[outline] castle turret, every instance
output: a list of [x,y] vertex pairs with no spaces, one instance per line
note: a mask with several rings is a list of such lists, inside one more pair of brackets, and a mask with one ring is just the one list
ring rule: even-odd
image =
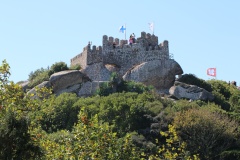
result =
[[165,40],[163,42],[163,46],[166,51],[169,51],[168,42],[169,41]]
[[108,36],[106,35],[104,35],[102,41],[103,50],[105,50],[105,49],[108,45]]
[[115,44],[118,45],[119,45],[119,39],[117,38],[115,38]]

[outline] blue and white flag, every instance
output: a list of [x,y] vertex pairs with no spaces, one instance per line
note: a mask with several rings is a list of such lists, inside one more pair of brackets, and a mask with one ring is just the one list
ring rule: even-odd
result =
[[121,26],[120,28],[119,26],[119,32],[124,33],[126,31],[126,27],[125,26]]
[[147,24],[149,24],[149,27],[152,32],[154,32],[154,23],[152,22]]

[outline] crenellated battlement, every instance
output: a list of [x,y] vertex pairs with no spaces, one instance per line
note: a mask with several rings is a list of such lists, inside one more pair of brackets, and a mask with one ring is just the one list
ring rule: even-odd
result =
[[120,40],[116,38],[110,36],[104,35],[102,39],[102,46],[95,47],[95,45],[91,46],[90,42],[86,47],[83,48],[83,52],[71,59],[71,65],[80,64],[83,69],[88,65],[101,62],[104,64],[114,64],[121,67],[121,70],[125,71],[128,68],[137,64],[141,64],[141,63],[153,60],[162,59],[169,59],[169,50],[168,41],[164,41],[158,45],[158,37],[154,35],[148,34],[150,33],[141,32],[141,37],[136,38],[135,43],[131,44],[133,45],[128,44],[128,40]]

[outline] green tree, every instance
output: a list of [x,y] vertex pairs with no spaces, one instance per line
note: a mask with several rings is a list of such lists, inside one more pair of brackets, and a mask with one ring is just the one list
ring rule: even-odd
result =
[[0,124],[1,122],[0,129],[0,159],[35,159],[41,156],[41,151],[37,144],[32,140],[32,136],[30,133],[30,123],[27,112],[34,109],[35,105],[36,105],[35,101],[31,101],[28,96],[25,97],[21,87],[13,82],[8,82],[8,78],[10,74],[9,70],[10,68],[6,61],[3,61],[3,63],[0,67],[0,78],[1,76],[0,85],[1,86],[0,93]]
[[103,123],[99,121],[97,114],[91,120],[88,116],[85,109],[82,109],[78,116],[79,121],[78,122],[71,133],[65,131],[61,131],[62,140],[55,140],[48,138],[43,139],[41,144],[47,154],[46,155],[46,159],[69,159],[76,160],[83,159],[81,160],[102,159],[112,160],[119,159],[127,159],[138,160],[140,159],[140,155],[131,143],[131,139],[128,135],[124,138],[118,138],[116,133],[112,132],[112,128],[107,123]]
[[[147,114],[155,115],[158,114],[153,112],[158,109],[150,102],[154,101],[154,96],[147,93],[139,94],[135,92],[127,92],[125,93],[115,93],[108,96],[102,97],[82,98],[77,101],[74,105],[79,108],[85,107],[89,112],[90,115],[98,114],[100,120],[104,121],[109,123],[109,124],[114,126],[113,130],[117,132],[120,135],[124,135],[128,132],[149,127],[151,120],[147,118]],[[161,106],[158,107],[161,108]]]
[[29,83],[29,87],[32,88],[41,83],[44,81],[48,81],[49,79],[49,70],[47,69],[42,68],[38,69],[33,72],[33,70],[29,75],[29,79],[28,77]]
[[209,108],[201,108],[197,109],[189,109],[189,110],[177,113],[174,119],[174,126],[176,126],[182,138],[187,144],[187,149],[193,154],[199,154],[199,157],[204,160],[205,159],[209,160],[210,159],[217,159],[220,153],[228,149],[233,146],[235,141],[239,135],[238,129],[238,123],[232,120],[225,115],[221,113],[210,111]]
[[50,76],[55,73],[58,72],[66,70],[70,70],[69,69],[66,63],[64,62],[57,62],[51,66],[49,72],[49,76]]
[[45,102],[41,107],[41,109],[35,114],[38,116],[41,125],[44,130],[50,133],[52,132],[56,132],[57,130],[61,130],[65,129],[67,130],[71,130],[73,126],[77,121],[77,116],[80,109],[80,108],[75,107],[73,106],[74,104],[78,99],[76,95],[77,94],[67,93],[63,93],[57,97],[53,96],[45,101]]
[[35,144],[29,132],[29,122],[27,118],[25,117],[20,117],[18,118],[19,115],[14,111],[10,109],[4,112],[6,113],[1,113],[0,118],[1,127],[0,128],[0,144],[1,142],[0,149],[0,159],[32,159],[39,158],[41,155],[41,151],[37,144]]
[[[165,138],[165,143],[160,145],[158,151],[157,155],[152,155],[148,158],[151,160],[158,160],[163,159],[170,160],[177,159],[182,160],[180,159],[191,160],[200,160],[197,153],[192,156],[190,155],[189,151],[187,151],[186,147],[186,143],[182,141],[180,137],[178,135],[175,127],[174,126],[169,124],[168,126],[168,130],[164,132],[162,131],[160,131],[160,135]],[[158,141],[157,139],[157,143],[159,143]]]
[[81,70],[81,65],[77,64],[76,65],[70,66],[70,68],[68,69],[73,70]]
[[0,86],[1,88],[8,83],[8,79],[10,75],[11,75],[9,69],[10,71],[10,67],[6,60],[3,60],[1,65],[0,68]]
[[196,77],[195,75],[191,74],[185,74],[181,76],[178,80],[178,81],[189,84],[195,85],[205,89],[206,90],[210,92],[212,91],[212,89],[211,84],[210,84],[203,80]]

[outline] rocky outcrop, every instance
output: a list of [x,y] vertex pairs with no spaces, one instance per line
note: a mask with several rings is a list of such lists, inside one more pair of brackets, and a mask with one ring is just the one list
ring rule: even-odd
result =
[[63,90],[69,89],[70,90],[75,90],[79,87],[80,84],[88,81],[92,81],[87,76],[78,70],[65,70],[67,71],[63,71],[55,73],[52,75],[50,77],[49,81],[53,89],[53,92],[57,94],[59,94],[63,92]]
[[194,100],[207,100],[212,101],[214,98],[214,96],[209,92],[204,89],[194,85],[189,85],[181,82],[175,81],[174,86],[172,86],[169,90],[170,95],[171,95],[177,98],[178,99],[184,98]]
[[[178,63],[172,59],[165,59],[161,60],[154,60],[143,63],[135,66],[128,70],[125,74],[121,74],[122,72],[121,67],[117,66],[113,64],[94,63],[90,65],[87,65],[84,69],[80,70],[68,70],[55,73],[50,76],[49,81],[41,83],[38,87],[46,86],[47,88],[52,87],[54,95],[59,95],[62,93],[67,92],[76,93],[80,97],[86,97],[95,94],[101,83],[104,83],[109,81],[113,72],[115,72],[120,76],[117,78],[127,81],[131,81],[140,82],[146,85],[151,85],[155,87],[158,93],[161,93],[160,90],[167,90],[173,85],[175,80],[175,76],[183,73],[182,69]],[[35,87],[28,92],[35,94]]]
[[123,77],[124,80],[128,81],[132,81],[141,82],[147,85],[151,85],[154,86],[157,90],[162,89],[168,89],[172,86],[173,86],[175,80],[175,76],[183,73],[182,69],[178,63],[172,59],[166,59],[164,60],[156,60],[145,62],[130,69]]
[[[81,70],[70,70],[58,72],[51,75],[49,82],[55,94],[58,95],[64,92],[73,92],[80,96],[89,96],[95,93],[99,87],[99,84],[108,81],[112,81],[111,78],[121,79],[120,80],[140,82],[146,85],[150,85],[154,87],[158,93],[163,94],[168,93],[170,87],[173,86],[175,80],[175,76],[183,74],[183,71],[180,65],[174,60],[169,52],[169,45],[166,39],[162,43],[158,43],[158,37],[152,34],[144,32],[141,32],[141,36],[136,39],[135,43],[129,46],[128,41],[116,39],[104,35],[102,41],[102,46],[92,46],[91,43],[84,47],[82,52],[71,59],[71,66],[77,65],[81,65]],[[116,90],[116,83],[112,83],[113,91]],[[115,72],[113,78],[112,76],[114,71]]]
[[89,82],[83,83],[81,88],[77,94],[79,97],[87,97],[92,95],[95,94],[100,85],[106,81],[92,81],[94,82]]
[[75,84],[71,86],[69,86],[66,88],[60,90],[54,93],[57,95],[57,96],[61,94],[62,93],[66,93],[64,92],[69,93],[76,93],[77,94],[79,90],[80,89],[82,84]]
[[87,75],[88,75],[89,78],[96,81],[109,81],[112,72],[118,72],[119,70],[119,68],[113,65],[108,64],[104,65],[101,61],[100,63],[95,63],[91,65],[86,66],[86,68],[82,69],[81,72]]
[[33,88],[26,93],[30,95],[31,94],[33,94],[32,98],[35,99],[35,98],[39,98],[37,94],[37,91],[35,90],[40,89],[44,87],[49,88],[51,87],[51,83],[50,85],[49,81],[45,81],[41,83]]
[[19,84],[22,88],[24,92],[28,92],[26,91],[32,88],[29,87],[29,81],[25,81],[23,82],[20,84]]

